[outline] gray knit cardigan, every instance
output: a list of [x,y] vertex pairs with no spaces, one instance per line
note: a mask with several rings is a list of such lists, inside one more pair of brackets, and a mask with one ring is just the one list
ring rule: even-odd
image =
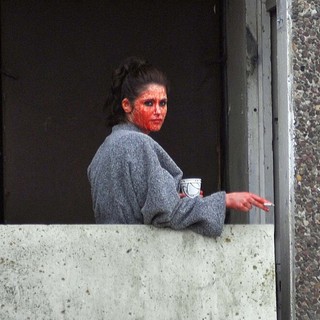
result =
[[183,173],[162,147],[149,136],[143,133],[133,124],[127,123],[114,126],[111,133],[100,146],[88,168],[88,173],[96,222],[100,224],[151,224],[157,227],[168,227],[176,230],[189,229],[206,236],[219,236],[222,231],[225,215],[225,192],[218,192],[206,197],[186,198],[179,198],[179,184]]

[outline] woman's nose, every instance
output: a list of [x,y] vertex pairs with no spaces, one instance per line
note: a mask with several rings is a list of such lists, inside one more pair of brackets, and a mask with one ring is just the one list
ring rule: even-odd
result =
[[161,105],[157,104],[156,103],[154,113],[156,114],[160,114],[161,110],[160,111],[160,106]]

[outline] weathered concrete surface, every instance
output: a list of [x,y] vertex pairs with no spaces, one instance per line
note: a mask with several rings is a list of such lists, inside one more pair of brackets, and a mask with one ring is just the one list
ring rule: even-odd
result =
[[99,225],[79,226],[73,225],[37,226],[33,225],[15,226],[0,226],[0,319],[86,319],[121,319],[171,320],[186,319],[197,320],[222,319],[269,320],[276,319],[275,277],[274,266],[273,225],[225,226],[223,236],[217,239],[206,238],[191,232],[156,229],[148,226],[107,226]]
[[292,0],[292,56],[293,78],[293,89],[292,96],[295,121],[295,165],[296,169],[295,198],[296,207],[295,212],[295,268],[296,314],[297,319],[305,320],[312,319],[320,319],[320,192],[320,112],[320,6],[320,2],[312,0]]

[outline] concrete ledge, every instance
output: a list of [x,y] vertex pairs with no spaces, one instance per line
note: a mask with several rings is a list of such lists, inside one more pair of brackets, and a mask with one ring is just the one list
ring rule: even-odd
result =
[[120,320],[147,319],[175,320],[182,319],[198,320],[220,319],[271,320],[276,318],[276,312],[273,225],[225,225],[222,237],[217,239],[207,238],[188,231],[177,232],[140,225],[135,226],[101,225],[54,225],[50,226],[34,225],[10,225],[0,227],[0,319],[85,319],[111,319]]

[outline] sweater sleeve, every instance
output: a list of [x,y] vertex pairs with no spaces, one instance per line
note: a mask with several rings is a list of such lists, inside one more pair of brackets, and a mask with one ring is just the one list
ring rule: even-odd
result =
[[162,161],[160,162],[156,152],[149,144],[143,144],[143,152],[138,152],[135,163],[132,163],[131,174],[132,183],[140,206],[144,224],[151,224],[157,227],[169,227],[176,230],[189,229],[201,234],[214,237],[220,235],[222,231],[225,217],[225,192],[218,192],[206,197],[186,198],[180,198],[177,188],[177,182],[170,172],[166,169]]

